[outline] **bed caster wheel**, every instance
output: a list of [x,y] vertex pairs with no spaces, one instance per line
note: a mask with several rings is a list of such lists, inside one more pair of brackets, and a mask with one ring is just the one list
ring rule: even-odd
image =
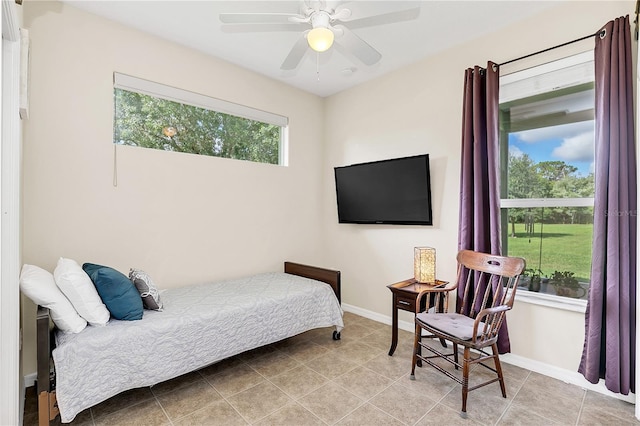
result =
[[336,331],[334,331],[332,336],[333,340],[339,340],[341,339],[341,335],[340,332]]

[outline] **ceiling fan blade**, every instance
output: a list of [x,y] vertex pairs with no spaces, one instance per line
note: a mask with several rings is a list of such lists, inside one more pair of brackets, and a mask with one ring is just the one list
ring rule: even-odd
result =
[[347,21],[342,21],[344,25],[351,29],[357,29],[400,22],[410,21],[418,18],[420,14],[420,7],[416,8],[408,9],[361,18]]
[[220,26],[223,33],[242,33],[265,32],[297,32],[301,31],[300,25],[296,23],[280,24],[227,24]]
[[285,59],[280,68],[283,70],[294,70],[298,65],[307,51],[309,47],[307,42],[306,37],[302,36],[298,40],[294,45],[288,55]]
[[342,8],[331,15],[331,19],[339,21],[346,21],[351,17],[352,13],[351,9],[346,8]]
[[292,13],[220,13],[219,18],[222,23],[237,24],[269,24],[288,23],[290,22],[289,18],[300,18],[300,15]]
[[341,25],[334,26],[343,32],[342,36],[338,39],[336,41],[366,65],[372,65],[380,61],[382,55],[374,48],[367,43],[354,33],[347,28]]

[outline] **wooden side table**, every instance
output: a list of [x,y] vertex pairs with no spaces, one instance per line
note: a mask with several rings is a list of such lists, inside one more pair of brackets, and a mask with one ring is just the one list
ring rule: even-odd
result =
[[[392,315],[392,341],[388,356],[392,356],[397,346],[398,336],[398,310],[402,310],[412,312],[416,314],[425,310],[428,302],[430,308],[437,305],[438,311],[445,311],[447,304],[446,297],[448,292],[456,288],[445,281],[437,280],[435,284],[428,284],[418,283],[415,279],[411,278],[397,283],[386,286],[391,290],[393,296]],[[421,293],[428,297],[422,297],[420,301],[420,306],[417,306],[417,298]]]

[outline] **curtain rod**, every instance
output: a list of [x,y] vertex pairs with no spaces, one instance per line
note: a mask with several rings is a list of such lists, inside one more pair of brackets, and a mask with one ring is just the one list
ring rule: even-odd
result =
[[498,64],[499,67],[508,64],[543,53],[562,47],[593,37],[598,35],[602,36],[605,30],[601,30],[593,34],[590,34],[574,40],[570,41],[542,50],[526,55]]

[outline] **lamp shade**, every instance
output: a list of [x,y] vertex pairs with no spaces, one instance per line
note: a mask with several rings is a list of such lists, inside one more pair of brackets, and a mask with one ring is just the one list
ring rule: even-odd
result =
[[307,35],[307,40],[310,47],[314,50],[318,52],[323,52],[329,49],[332,45],[334,40],[334,36],[333,32],[329,29],[324,27],[316,27],[309,31]]
[[422,283],[431,283],[435,284],[436,280],[435,270],[436,256],[435,248],[427,247],[414,247],[414,277],[417,282]]

